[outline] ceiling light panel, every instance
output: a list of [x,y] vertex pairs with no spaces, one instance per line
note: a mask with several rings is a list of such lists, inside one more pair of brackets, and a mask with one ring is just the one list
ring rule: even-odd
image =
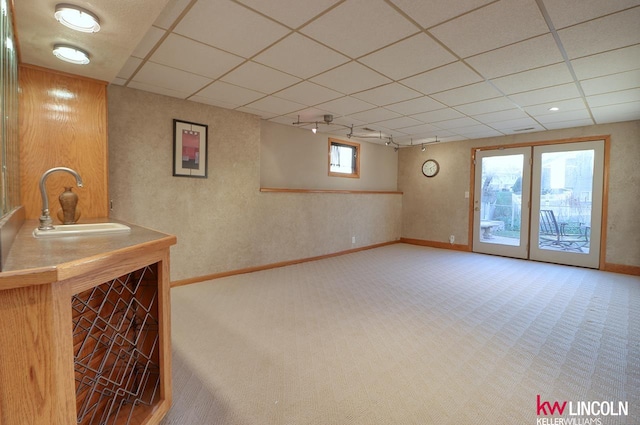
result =
[[65,45],[55,45],[53,50],[53,54],[59,59],[69,63],[83,65],[90,63],[89,54],[82,50],[73,46]]
[[63,3],[56,6],[54,16],[60,23],[67,27],[77,31],[89,33],[98,32],[100,29],[99,19],[96,15],[89,11],[80,7],[69,4]]

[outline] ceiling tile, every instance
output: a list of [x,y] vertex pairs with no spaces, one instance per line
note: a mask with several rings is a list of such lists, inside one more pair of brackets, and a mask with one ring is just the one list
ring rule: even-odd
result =
[[155,27],[151,27],[137,46],[132,53],[132,56],[137,58],[144,59],[149,53],[156,45],[161,38],[165,35],[166,31],[159,29]]
[[534,105],[547,104],[551,107],[557,101],[571,99],[580,97],[580,94],[575,84],[571,83],[562,85],[510,95],[509,98],[517,104],[522,107]]
[[354,94],[352,96],[370,103],[381,106],[415,98],[420,97],[421,94],[404,86],[397,83],[393,83],[383,86]]
[[131,76],[140,65],[142,63],[142,59],[137,58],[133,57],[129,57],[122,69],[118,72],[117,76],[126,80],[130,78]]
[[483,81],[482,82],[466,86],[431,95],[435,99],[449,106],[453,106],[500,97],[503,95],[491,85]]
[[390,129],[401,129],[405,127],[409,127],[423,124],[423,122],[417,120],[409,117],[400,117],[389,120],[387,120],[376,123]]
[[281,115],[304,109],[306,105],[279,98],[272,96],[266,97],[246,105],[247,108],[270,112],[274,114]]
[[561,29],[565,27],[573,25],[636,6],[640,5],[639,0],[617,0],[613,1],[591,0],[544,0],[545,7],[556,29]]
[[375,108],[377,106],[352,97],[347,96],[318,105],[318,107],[333,113],[335,115],[347,115]]
[[247,104],[265,96],[263,93],[230,84],[220,81],[216,81],[197,93],[197,97],[222,102],[226,104],[233,105],[233,108]]
[[222,81],[255,90],[264,93],[269,94],[294,84],[300,81],[300,79],[257,63],[253,62],[247,62],[223,77]]
[[404,0],[393,0],[393,3],[424,28],[428,28],[487,4],[494,0],[434,0],[426,1]]
[[398,80],[410,76],[456,61],[457,58],[424,33],[421,33],[359,59],[359,61],[369,66],[375,70],[395,80]]
[[529,114],[535,116],[549,114],[555,113],[549,110],[550,107],[557,107],[561,111],[566,111],[579,110],[585,108],[585,104],[582,98],[576,98],[572,99],[557,101],[551,103],[524,107],[524,110]]
[[589,96],[628,89],[640,87],[640,69],[629,71],[611,75],[585,80],[580,82],[585,94]]
[[633,89],[620,91],[616,92],[608,93],[592,96],[587,96],[587,101],[590,107],[596,107],[619,104],[622,103],[635,102],[640,101],[640,88],[635,88]]
[[486,113],[508,110],[513,109],[516,105],[506,97],[502,97],[493,99],[481,101],[463,105],[456,106],[455,109],[467,115],[476,115]]
[[571,64],[578,79],[587,79],[631,70],[640,68],[640,44],[624,48],[578,59],[572,60]]
[[558,122],[562,122],[580,120],[590,120],[591,118],[589,112],[586,108],[580,110],[566,111],[565,112],[559,111],[555,112],[555,113],[536,116],[534,117],[537,121],[546,126],[546,124]]
[[412,115],[412,117],[426,123],[430,123],[447,120],[461,118],[465,116],[454,109],[450,108],[446,108],[418,114]]
[[313,82],[346,94],[350,94],[386,84],[393,81],[368,68],[359,63],[352,61],[310,79]]
[[268,120],[272,119],[273,118],[279,114],[277,114],[272,112],[260,110],[258,109],[252,108],[245,106],[246,107],[242,107],[235,109],[238,111],[247,113],[252,114],[258,116],[263,119]]
[[401,102],[385,106],[386,108],[404,115],[411,115],[445,108],[446,106],[439,102],[438,102],[427,96],[422,96],[422,97]]
[[344,96],[343,94],[304,80],[303,82],[285,89],[275,94],[275,96],[310,106],[329,101]]
[[560,129],[587,126],[593,125],[594,121],[590,118],[588,119],[576,120],[556,122],[550,123],[545,123],[544,128],[548,130]]
[[361,112],[349,115],[350,116],[346,118],[352,117],[357,120],[367,123],[373,123],[385,120],[387,120],[399,117],[401,115],[391,111],[387,110],[383,108],[377,108],[370,110]]
[[435,27],[430,30],[432,34],[457,54],[464,58],[511,44],[549,32],[547,25],[534,0],[512,0],[507,2],[501,1],[489,5]]
[[457,128],[458,129],[463,127],[474,126],[479,124],[479,122],[469,117],[462,117],[464,118],[459,118],[451,120],[440,121],[433,124],[439,128],[447,130],[451,130],[455,132]]
[[494,137],[498,137],[503,135],[502,133],[488,126],[484,125],[475,125],[471,126],[458,128],[453,131],[468,138],[477,138]]
[[573,59],[624,47],[640,43],[640,31],[630,31],[629,28],[637,28],[640,21],[640,6],[628,11],[621,12],[561,30],[557,31],[569,58]]
[[513,109],[482,114],[476,115],[472,115],[474,119],[485,124],[490,124],[496,122],[504,121],[523,118],[527,118],[527,114],[520,109],[515,108]]
[[483,76],[489,79],[524,71],[530,69],[563,62],[564,60],[560,51],[552,35],[548,34],[537,37],[466,59],[465,61]]
[[[172,90],[181,93],[185,93],[192,94],[211,82],[213,80],[190,73],[151,62],[147,62],[143,66],[133,78],[136,83],[141,83]],[[128,87],[133,87],[130,83]]]
[[460,61],[402,80],[401,83],[427,95],[471,84],[482,80],[482,78],[462,62]]
[[[175,34],[170,34],[148,60],[196,74],[214,79],[219,77],[240,64],[245,60],[241,57],[230,54],[209,46],[183,37]],[[185,52],[188,52],[189,60],[185,60]]]
[[640,101],[638,102],[634,102],[591,108],[592,113],[595,119],[597,124],[623,121],[638,120],[640,119]]
[[268,19],[248,9],[233,2],[224,0],[198,0],[175,28],[174,32],[246,58],[250,57],[267,47],[290,32],[287,28]]
[[417,33],[419,29],[412,25],[407,25],[407,20],[383,0],[348,0],[338,6],[301,29],[301,32],[353,58],[358,57],[388,45],[410,35]]
[[435,136],[441,129],[429,124],[423,124],[415,126],[406,127],[401,130],[410,135],[421,135],[426,137],[427,134],[431,136]]
[[296,28],[303,24],[338,2],[338,0],[317,0],[311,1],[289,0],[268,1],[262,0],[237,0],[240,2],[292,28]]
[[544,129],[533,119],[529,117],[525,118],[522,118],[503,121],[491,123],[491,127],[500,131],[510,131],[526,129],[531,128],[534,130],[540,130]]
[[492,83],[505,94],[512,94],[573,82],[573,78],[567,66],[563,63],[557,64],[518,73],[503,77],[492,79]]
[[284,39],[255,57],[254,61],[304,79],[321,73],[327,70],[349,61],[349,58],[343,55],[325,47],[310,39],[295,32]]
[[191,0],[170,0],[160,14],[156,19],[154,23],[155,26],[165,29],[169,29],[184,10],[187,7]]

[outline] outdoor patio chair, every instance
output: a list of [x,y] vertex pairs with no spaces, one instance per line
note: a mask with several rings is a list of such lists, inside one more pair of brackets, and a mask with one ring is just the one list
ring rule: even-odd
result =
[[539,247],[547,247],[579,252],[584,252],[582,248],[589,245],[589,234],[590,228],[581,223],[571,226],[565,222],[558,223],[553,210],[540,210],[540,220]]

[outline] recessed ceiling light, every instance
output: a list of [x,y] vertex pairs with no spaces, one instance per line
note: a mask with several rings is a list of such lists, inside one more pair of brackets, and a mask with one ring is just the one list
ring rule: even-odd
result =
[[53,53],[56,57],[64,61],[75,64],[82,64],[80,65],[88,64],[90,61],[88,53],[82,50],[72,46],[66,45],[61,45],[59,44],[54,46]]
[[560,108],[558,107],[553,107],[549,108],[549,111],[559,111]]
[[60,23],[70,28],[78,31],[90,33],[97,32],[100,30],[99,20],[96,15],[85,9],[69,4],[61,4],[56,5],[54,16]]

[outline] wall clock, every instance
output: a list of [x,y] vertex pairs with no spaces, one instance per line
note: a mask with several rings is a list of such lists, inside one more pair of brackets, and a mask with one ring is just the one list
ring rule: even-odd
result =
[[438,174],[439,170],[439,165],[437,161],[433,159],[428,159],[423,163],[422,168],[422,173],[427,177],[433,177]]

